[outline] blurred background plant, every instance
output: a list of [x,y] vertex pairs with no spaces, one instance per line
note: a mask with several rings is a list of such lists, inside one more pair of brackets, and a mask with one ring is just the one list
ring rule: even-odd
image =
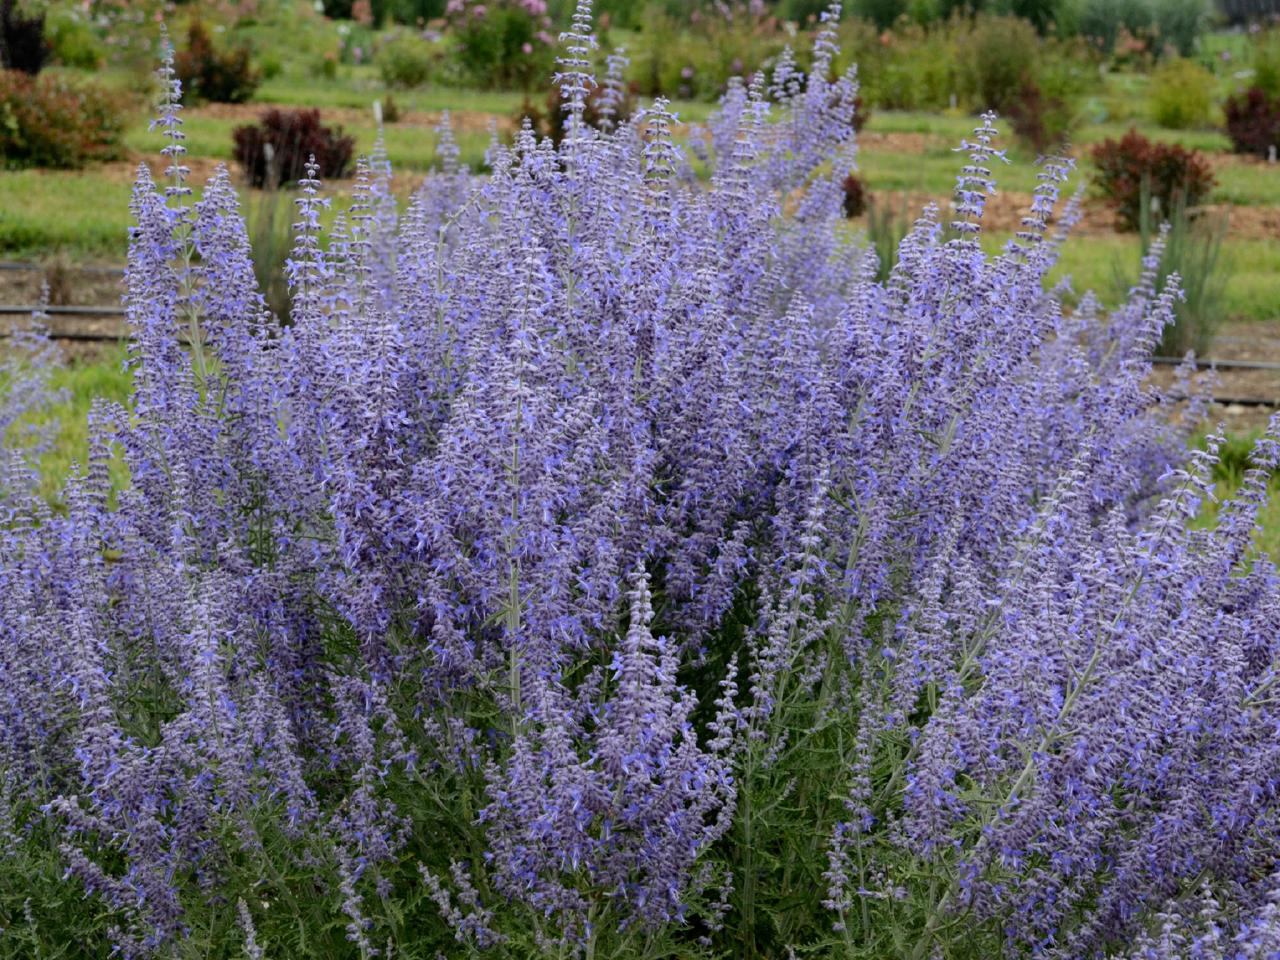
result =
[[1108,138],[1093,148],[1091,155],[1098,172],[1097,185],[1110,206],[1115,210],[1119,227],[1124,230],[1141,230],[1142,217],[1151,214],[1162,217],[1179,206],[1193,216],[1213,185],[1214,177],[1209,164],[1202,154],[1175,144],[1149,140],[1132,128],[1119,141]]
[[293,222],[296,213],[293,193],[268,179],[265,189],[255,191],[247,198],[245,216],[255,276],[259,289],[272,313],[283,323],[289,322],[291,300],[285,265],[292,251],[294,236]]
[[1204,127],[1209,123],[1216,80],[1206,67],[1185,58],[1176,57],[1163,60],[1154,70],[1151,77],[1151,118],[1160,126],[1167,129],[1188,129]]
[[[1153,200],[1150,177],[1143,177],[1138,222],[1140,241],[1139,275],[1142,269],[1141,258],[1147,257],[1157,237],[1164,234],[1164,246],[1156,276],[1156,290],[1163,290],[1171,276],[1177,275],[1182,296],[1174,306],[1174,322],[1163,329],[1159,353],[1167,357],[1180,357],[1190,350],[1201,356],[1207,356],[1224,317],[1224,294],[1233,270],[1231,258],[1223,252],[1229,224],[1229,214],[1224,210],[1193,217],[1182,195],[1177,195],[1172,204],[1162,212]],[[1118,276],[1117,294],[1121,295],[1133,285],[1134,277]]]
[[447,22],[454,39],[456,54],[462,73],[468,81],[478,87],[527,90],[544,85],[554,66],[557,35],[544,0],[451,0],[446,8]]
[[45,16],[43,12],[27,13],[20,9],[16,0],[0,0],[0,68],[18,71],[33,75],[42,69],[49,56],[50,51],[48,42],[45,37]]
[[868,198],[866,209],[866,234],[868,245],[875,253],[877,260],[875,279],[882,284],[887,281],[897,261],[900,244],[914,223],[912,211],[908,198],[904,194],[897,202],[889,195],[881,193]]
[[463,82],[459,65],[453,59],[450,44],[442,38],[428,40],[417,34],[399,31],[377,51],[376,61],[383,83],[390,89],[410,89],[423,86],[431,82],[458,85]]
[[319,167],[320,176],[330,179],[339,179],[346,175],[353,157],[355,141],[340,128],[322,124],[319,110],[298,109],[294,110],[271,109],[264,112],[258,123],[238,127],[233,132],[235,160],[243,167],[248,183],[252,186],[273,188],[302,179],[308,160],[313,158]]
[[261,80],[250,62],[250,51],[245,45],[219,50],[202,20],[194,19],[187,28],[186,45],[175,54],[175,69],[185,97],[192,101],[206,100],[215,102],[238,103],[249,100]]
[[121,154],[125,117],[121,98],[92,85],[49,74],[35,76],[16,70],[0,71],[0,164],[8,168],[24,167],[79,168],[91,162],[114,159]]

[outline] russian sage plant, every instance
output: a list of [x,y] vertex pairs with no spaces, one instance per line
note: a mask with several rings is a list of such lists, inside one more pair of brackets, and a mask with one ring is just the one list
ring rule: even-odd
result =
[[[1044,283],[1078,207],[1057,201],[1070,164],[1049,159],[1020,233],[995,257],[977,243],[999,153],[991,116],[964,145],[954,221],[929,206],[908,232],[886,279],[843,227],[841,184],[853,165],[854,76],[831,78],[838,10],[828,12],[806,74],[787,55],[770,75],[730,87],[703,140],[711,179],[697,181],[664,100],[603,131],[583,122],[594,40],[586,1],[562,41],[563,138],[491,144],[485,177],[463,168],[445,121],[440,167],[399,211],[382,149],[360,164],[351,201],[327,231],[315,168],[301,183],[286,326],[263,301],[230,174],[220,169],[196,199],[184,168],[178,90],[166,63],[164,181],[139,168],[127,281],[134,392],[129,407],[96,406],[88,464],[67,481],[64,513],[15,488],[0,528],[0,952],[17,957],[68,948],[99,956],[494,957],[1082,957],[1269,956],[1277,944],[1280,589],[1250,537],[1280,441],[1280,422],[1255,448],[1255,468],[1211,531],[1187,524],[1209,492],[1214,449],[1185,453],[1204,403],[1178,407],[1147,385],[1150,352],[1173,315],[1176,281],[1155,292],[1159,242],[1123,306],[1108,315],[1089,296],[1071,313]],[[107,463],[124,461],[130,483],[112,499]]]

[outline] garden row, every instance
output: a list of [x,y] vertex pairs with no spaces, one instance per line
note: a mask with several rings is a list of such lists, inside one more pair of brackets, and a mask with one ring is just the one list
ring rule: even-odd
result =
[[[1280,33],[1270,30],[1229,45],[1193,34],[1171,45],[1110,28],[1106,42],[1045,30],[1047,14],[1030,4],[1021,16],[953,11],[947,18],[900,18],[886,31],[857,16],[838,25],[843,54],[836,70],[856,61],[863,72],[861,109],[999,111],[1036,150],[1058,144],[1083,122],[1125,113],[1104,99],[1100,73],[1119,70],[1142,79],[1148,91],[1150,117],[1160,126],[1189,130],[1222,122],[1236,150],[1266,156],[1280,138]],[[458,0],[427,26],[377,28],[374,13],[356,4],[365,21],[332,21],[307,8],[289,3],[242,9],[209,25],[190,13],[180,41],[176,68],[193,101],[241,102],[252,97],[260,82],[282,76],[331,78],[375,65],[386,91],[411,90],[425,85],[530,90],[552,72],[553,43],[558,27],[542,0],[499,0],[485,5]],[[681,18],[654,8],[637,29],[618,27],[601,39],[604,49],[627,49],[627,83],[633,94],[716,100],[735,76],[745,79],[782,61],[792,48],[803,50],[814,29],[811,22],[782,21],[766,5],[723,5],[699,15],[696,7]],[[8,164],[69,165],[90,159],[118,142],[120,98],[63,73],[56,79],[29,81],[8,73],[1,94],[9,120],[4,152]],[[128,66],[155,57],[154,25],[134,22],[135,11],[91,13],[55,8],[58,12],[29,18],[5,32],[3,64],[29,74],[37,72],[49,53],[66,67]],[[553,114],[556,107],[528,100],[525,112]],[[70,127],[79,132],[45,139],[41,130]],[[126,29],[132,38],[115,48],[105,44]],[[21,18],[5,0],[11,23]],[[809,67],[801,54],[797,69]]]

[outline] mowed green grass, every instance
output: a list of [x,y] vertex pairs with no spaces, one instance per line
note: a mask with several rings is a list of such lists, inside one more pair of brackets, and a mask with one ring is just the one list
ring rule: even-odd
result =
[[[67,478],[87,463],[89,444],[88,415],[95,400],[128,405],[133,378],[125,368],[125,348],[119,345],[103,351],[91,359],[70,361],[51,371],[49,386],[52,402],[15,424],[14,436],[5,439],[11,441],[30,425],[43,426],[52,430],[51,444],[35,461],[40,481],[40,493],[53,504],[60,504]],[[121,490],[127,484],[127,472],[122,463],[113,463],[110,468],[113,485]]]
[[[1223,296],[1223,320],[1280,321],[1280,243],[1258,239],[1228,239],[1223,245],[1223,263],[1232,271]],[[1078,295],[1091,290],[1106,304],[1114,303],[1137,276],[1140,257],[1140,242],[1136,236],[1116,234],[1069,238],[1064,246],[1060,263],[1050,278],[1052,282],[1063,276],[1070,277],[1073,291]]]
[[[14,171],[0,177],[0,253],[9,256],[39,256],[58,249],[80,258],[123,258],[131,219],[128,209],[131,169],[119,165],[78,171]],[[857,161],[872,191],[906,191],[946,198],[953,187],[962,158],[954,147],[974,123],[971,118],[922,114],[880,112],[872,114]],[[1280,315],[1280,253],[1266,240],[1230,238],[1226,245],[1237,272],[1228,293],[1228,312],[1233,317],[1268,320]],[[1227,157],[1217,162],[1218,184],[1211,199],[1243,206],[1280,206],[1280,168]],[[438,136],[430,126],[414,123],[385,126],[384,142],[403,191],[409,189],[434,163]],[[1099,279],[1109,280],[1118,254],[1137,245],[1134,238],[1118,236],[1095,237],[1068,249],[1069,271],[1084,287],[1100,288]],[[452,96],[461,95],[463,111],[511,118],[519,104],[517,95],[433,89],[411,95],[402,110],[435,112]],[[185,120],[190,156],[231,162],[233,122],[192,111]],[[1000,189],[1027,194],[1035,187],[1037,170],[1032,156],[1014,147],[1009,152],[1011,163],[996,170]],[[473,122],[457,132],[463,161],[479,169],[490,137]],[[140,121],[127,133],[126,145],[158,169],[160,139]],[[877,133],[920,133],[929,138],[923,148],[907,152],[892,148],[894,141],[877,142]],[[372,150],[377,132],[370,109],[367,122],[345,124],[363,154]],[[339,181],[330,187],[341,196],[348,185]],[[301,102],[303,91],[284,86],[282,93],[291,90]],[[1088,177],[1087,162],[1076,176]]]

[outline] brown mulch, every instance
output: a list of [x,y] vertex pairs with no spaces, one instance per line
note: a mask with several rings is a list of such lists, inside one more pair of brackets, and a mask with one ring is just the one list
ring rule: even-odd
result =
[[[251,103],[239,104],[209,103],[187,109],[189,115],[239,123],[254,123],[269,109],[276,105]],[[319,108],[323,123],[361,126],[373,123],[372,100],[378,98],[371,96],[369,108],[331,107]],[[487,131],[491,120],[495,118],[492,114],[470,111],[450,111],[451,123],[455,131]],[[395,126],[432,128],[440,124],[442,113],[434,111],[415,111],[402,109]],[[496,117],[500,131],[514,129],[514,120],[506,117]]]

